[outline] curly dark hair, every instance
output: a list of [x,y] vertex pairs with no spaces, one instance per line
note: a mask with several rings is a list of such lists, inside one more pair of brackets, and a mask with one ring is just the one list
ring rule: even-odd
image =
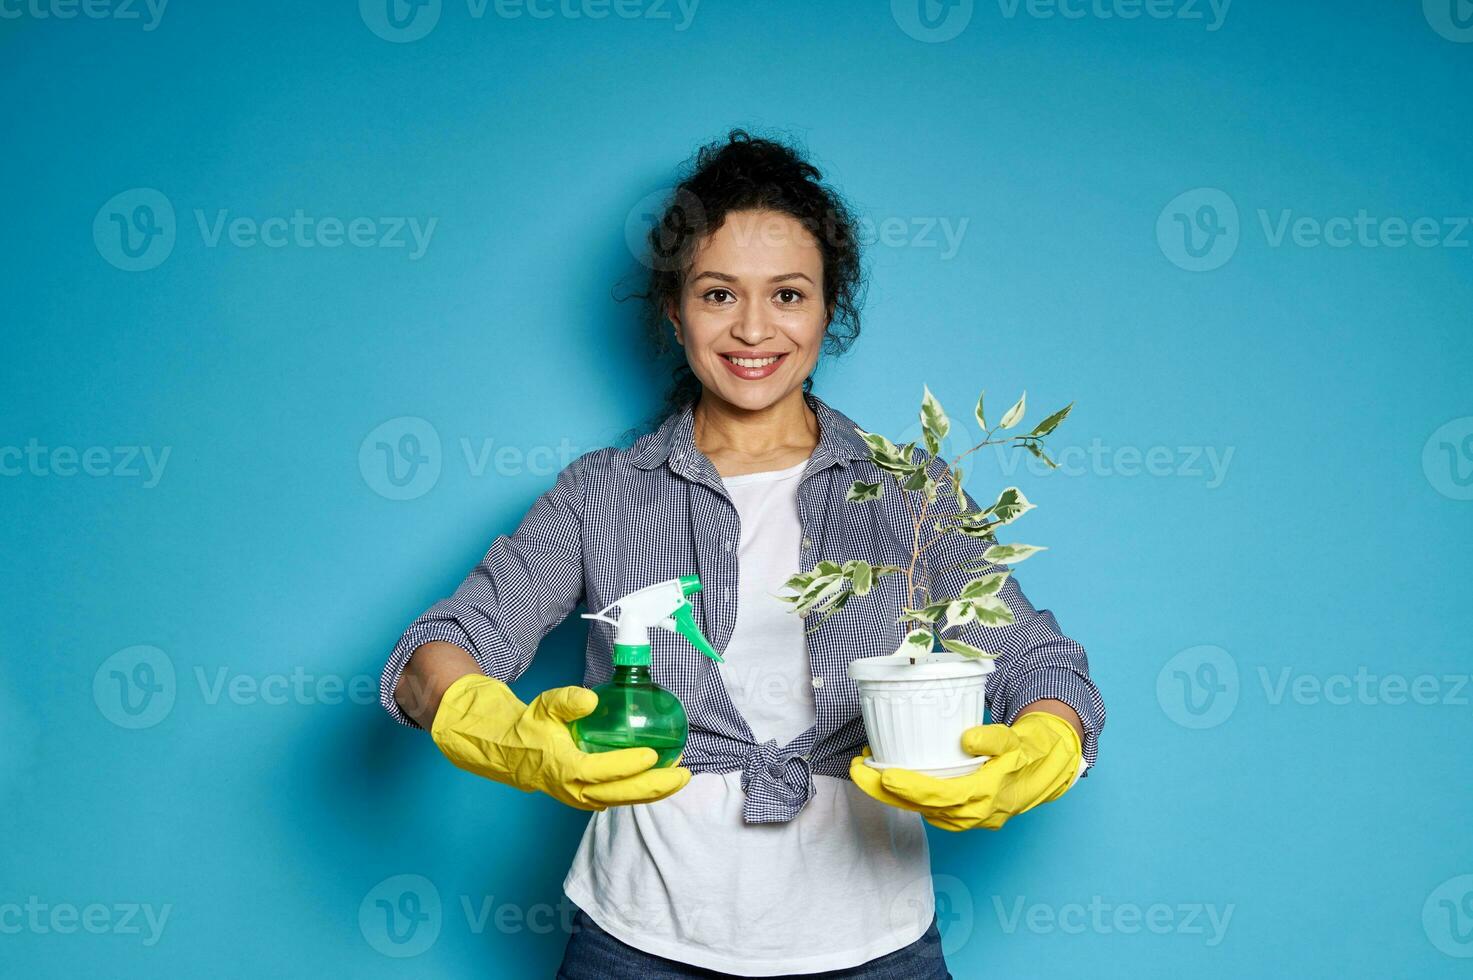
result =
[[[847,351],[860,333],[860,313],[866,284],[855,216],[836,191],[822,184],[822,174],[797,148],[778,140],[754,136],[742,129],[731,129],[726,137],[702,146],[687,164],[647,237],[648,252],[642,258],[649,271],[646,292],[632,294],[645,301],[645,324],[648,338],[658,358],[679,350],[668,328],[668,309],[678,304],[697,246],[708,236],[721,228],[730,213],[757,210],[778,212],[796,219],[816,239],[822,255],[824,300],[828,319],[821,350],[834,355]],[[671,383],[658,414],[644,424],[646,429],[700,396],[701,383],[681,354],[673,366]],[[804,380],[804,393],[812,390],[812,376]]]

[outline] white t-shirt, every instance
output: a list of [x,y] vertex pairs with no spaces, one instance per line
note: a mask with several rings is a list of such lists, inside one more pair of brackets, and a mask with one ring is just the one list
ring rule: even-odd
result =
[[[880,804],[847,780],[814,774],[815,794],[795,818],[785,823],[747,824],[742,819],[741,772],[695,774],[683,790],[652,804],[612,807],[592,815],[564,883],[565,894],[612,936],[649,953],[727,973],[758,977],[849,968],[910,944],[923,934],[935,913],[929,854],[922,818],[917,813]],[[732,699],[760,743],[774,737],[783,746],[815,724],[815,708],[802,621],[773,596],[799,567],[801,530],[795,493],[807,460],[786,469],[723,479],[740,517],[738,616],[720,671]]]

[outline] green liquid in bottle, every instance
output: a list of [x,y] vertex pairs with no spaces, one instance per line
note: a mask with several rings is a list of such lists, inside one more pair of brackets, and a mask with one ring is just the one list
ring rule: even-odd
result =
[[648,666],[618,665],[611,681],[593,688],[600,701],[592,713],[568,724],[575,742],[583,752],[598,752],[644,746],[654,749],[658,757],[654,768],[673,766],[683,751],[688,733],[688,720],[682,704],[673,694],[653,682]]

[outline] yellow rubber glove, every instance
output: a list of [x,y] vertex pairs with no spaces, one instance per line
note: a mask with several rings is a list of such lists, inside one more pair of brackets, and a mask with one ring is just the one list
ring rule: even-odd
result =
[[577,747],[565,723],[593,712],[598,696],[590,689],[574,685],[547,690],[525,705],[505,683],[483,674],[469,674],[454,681],[446,690],[432,725],[431,736],[444,755],[459,768],[527,792],[542,791],[568,805],[585,810],[602,811],[608,807],[657,801],[681,789],[690,780],[691,771],[678,765],[652,770],[658,756],[653,748],[639,747],[587,754]]
[[862,762],[871,753],[868,745],[851,761],[851,778],[865,793],[886,804],[920,812],[930,825],[956,832],[981,827],[997,830],[1011,817],[1063,795],[1075,780],[1082,757],[1081,742],[1072,724],[1057,716],[1039,710],[1019,716],[1011,726],[996,724],[975,726],[963,732],[962,747],[971,754],[991,757],[974,772],[953,778],[936,778],[910,770],[892,768],[878,771]]

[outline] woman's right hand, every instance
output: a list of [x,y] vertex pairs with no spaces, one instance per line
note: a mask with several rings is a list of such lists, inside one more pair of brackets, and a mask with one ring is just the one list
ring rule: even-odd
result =
[[574,742],[566,723],[590,714],[598,704],[596,693],[586,687],[570,686],[546,690],[529,704],[521,702],[506,684],[479,672],[464,675],[445,688],[431,727],[432,738],[445,756],[459,768],[528,792],[541,791],[577,809],[600,811],[610,806],[653,802],[675,793],[690,781],[691,771],[681,766],[653,769],[658,756],[652,748],[640,747],[593,753],[582,752]]

